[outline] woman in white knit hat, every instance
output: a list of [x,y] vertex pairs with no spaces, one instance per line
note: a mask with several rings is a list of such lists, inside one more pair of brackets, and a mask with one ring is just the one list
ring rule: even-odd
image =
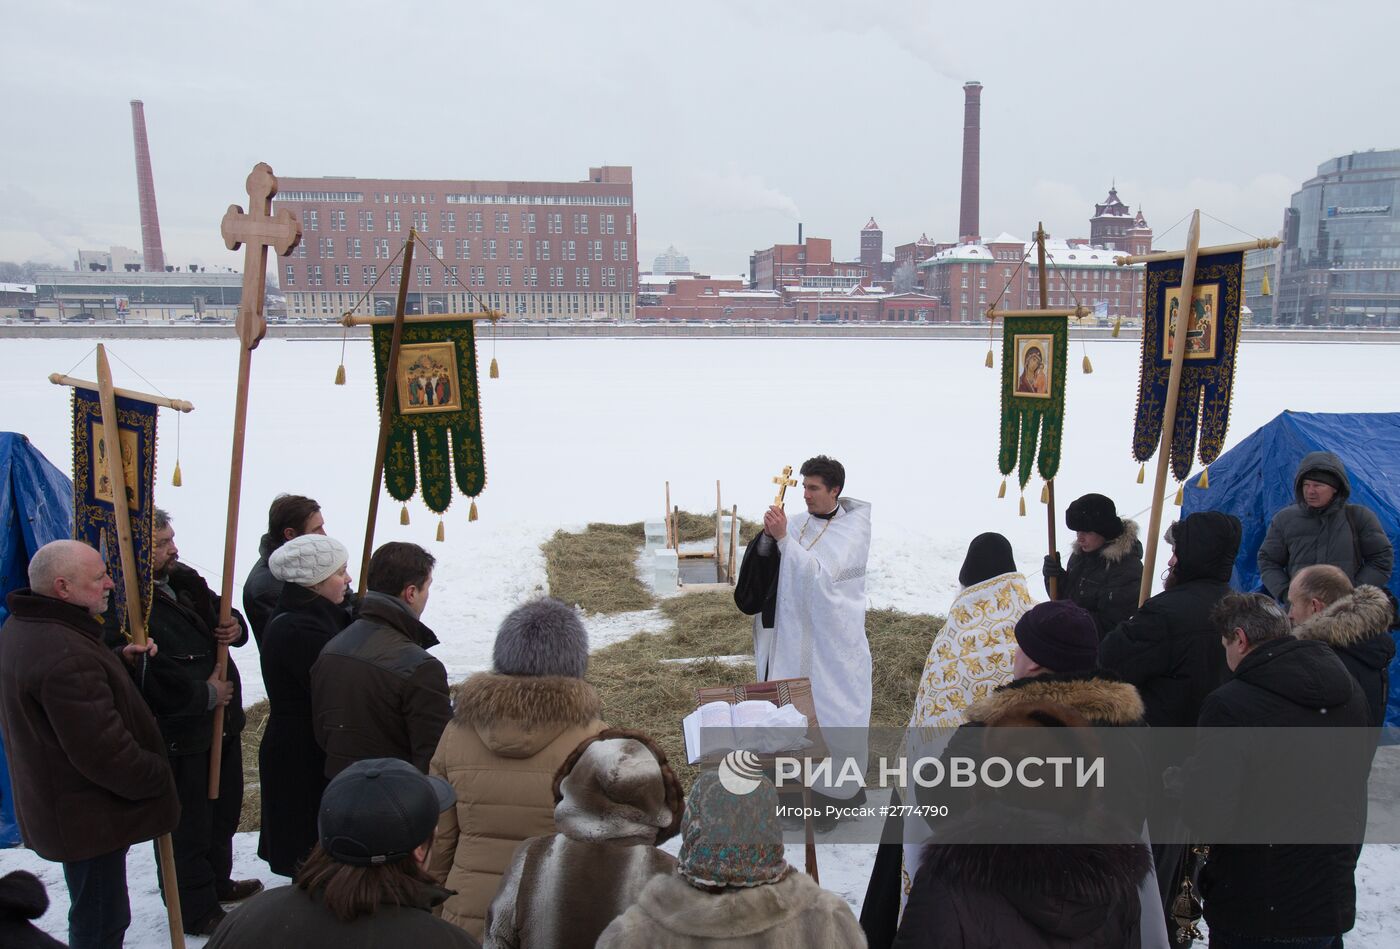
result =
[[293,538],[271,554],[268,565],[274,577],[284,583],[273,616],[264,633],[260,648],[263,677],[271,709],[260,747],[261,825],[258,854],[276,874],[290,876],[316,843],[319,802],[326,785],[324,753],[314,737],[311,710],[310,671],[323,646],[349,624],[351,618],[343,605],[352,581],[347,572],[348,551],[343,544],[325,535],[307,534]]

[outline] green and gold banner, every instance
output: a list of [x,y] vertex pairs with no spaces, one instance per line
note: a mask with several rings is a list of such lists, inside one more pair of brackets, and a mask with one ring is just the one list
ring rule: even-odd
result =
[[1060,462],[1067,358],[1068,318],[1064,316],[1004,316],[1001,405],[1002,409],[999,469],[1005,477],[1017,470],[1020,487],[1024,489],[1035,466],[1042,478],[1047,481],[1055,478]]
[[[1236,354],[1239,340],[1243,265],[1243,252],[1200,256],[1197,260],[1189,319],[1186,325],[1184,358],[1171,447],[1171,467],[1176,480],[1183,481],[1190,472],[1199,429],[1199,458],[1203,465],[1211,464],[1223,450],[1228,425]],[[1148,263],[1139,392],[1132,446],[1134,458],[1145,464],[1159,449],[1163,427],[1173,339],[1181,310],[1182,259]]]
[[[425,505],[435,513],[444,514],[453,500],[453,482],[466,497],[478,497],[486,482],[473,324],[472,320],[416,323],[409,319],[403,326],[395,388],[396,404],[386,449],[384,479],[389,496],[404,503],[420,491]],[[375,324],[372,329],[379,400],[382,405],[393,324]]]
[[[108,452],[114,448],[106,444],[99,392],[82,388],[73,389],[73,438],[74,538],[101,551],[115,586],[113,598],[122,633],[130,638],[127,619],[126,594],[113,502],[113,487],[108,471]],[[155,508],[153,491],[156,450],[156,405],[116,396],[115,400],[124,485],[137,570],[137,586],[141,596],[140,615],[148,617],[153,590],[152,541]]]

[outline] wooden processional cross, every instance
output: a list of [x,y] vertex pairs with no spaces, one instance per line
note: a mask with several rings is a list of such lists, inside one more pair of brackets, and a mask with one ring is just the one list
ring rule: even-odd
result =
[[[239,363],[232,444],[223,569],[220,593],[219,625],[231,621],[234,568],[252,352],[258,345],[268,329],[263,315],[268,247],[274,248],[279,256],[287,256],[300,244],[301,226],[289,209],[271,212],[271,202],[279,187],[270,165],[258,162],[246,179],[246,189],[249,199],[249,211],[245,214],[239,205],[230,205],[223,217],[220,231],[229,250],[244,248],[244,267],[240,306],[236,325],[239,342]],[[224,708],[220,703],[215,710],[209,772],[209,799],[218,799]],[[227,675],[228,645],[217,645],[215,675],[221,682]]]
[[[116,539],[122,571],[129,635],[134,644],[145,645],[148,638],[146,616],[143,612],[126,490],[118,486],[126,485],[115,401],[117,396],[185,412],[193,411],[194,406],[189,402],[114,387],[109,362],[103,344],[96,346],[97,382],[91,382],[56,373],[48,377],[55,384],[98,391],[103,438],[107,446],[117,446],[117,450],[106,450],[107,475],[112,486],[111,498],[117,535]],[[156,839],[171,944],[174,949],[183,949],[185,943],[171,833],[167,833]],[[110,551],[111,537],[106,539]]]

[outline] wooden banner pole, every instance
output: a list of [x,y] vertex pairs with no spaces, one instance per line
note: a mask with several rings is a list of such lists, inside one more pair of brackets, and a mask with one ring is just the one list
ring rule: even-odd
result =
[[718,581],[720,571],[723,566],[723,552],[722,521],[723,515],[720,482],[718,479],[716,483],[715,544],[716,577]]
[[[103,344],[96,346],[98,389],[102,418],[102,426],[109,482],[112,486],[112,500],[123,579],[128,629],[133,644],[144,646],[148,639],[138,580],[136,559],[125,487],[126,483],[115,402],[116,392],[113,386],[109,362]],[[167,833],[157,838],[162,887],[166,905],[171,945],[176,949],[182,949],[185,945],[177,878],[171,834]],[[153,499],[147,498],[146,503],[153,503]]]
[[731,519],[731,532],[727,571],[727,580],[731,586],[736,585],[737,581],[737,552],[739,529],[739,521],[736,504],[732,506]]
[[673,528],[671,510],[669,481],[665,481],[665,500],[664,519],[666,534],[666,548],[670,549],[676,546],[673,534]]
[[[1045,233],[1042,222],[1038,222],[1036,238],[1039,280],[1039,296],[1042,311],[1048,310],[1048,278],[1046,267]],[[1051,557],[1058,558],[1055,517],[1054,486],[1053,478],[1046,481],[1047,497],[1046,509],[1049,553]],[[1058,599],[1058,579],[1054,577],[1047,577],[1047,589],[1051,599]]]
[[[1167,327],[1172,344],[1171,361],[1154,485],[1154,493],[1144,556],[1139,605],[1146,601],[1151,593],[1164,501],[1163,497],[1170,459],[1185,351],[1186,333],[1189,325],[1199,244],[1200,213],[1198,209],[1193,213],[1187,239],[1182,271],[1180,316],[1174,329]],[[1167,318],[1165,312],[1162,316],[1164,322]]]
[[406,301],[417,230],[411,228],[404,251],[402,268],[382,396],[378,436],[367,522],[359,579],[359,595],[361,599],[367,589],[367,577],[372,551],[388,438],[397,404],[397,374],[406,309]]

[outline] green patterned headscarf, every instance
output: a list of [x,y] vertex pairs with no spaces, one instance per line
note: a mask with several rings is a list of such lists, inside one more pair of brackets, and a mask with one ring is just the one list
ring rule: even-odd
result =
[[778,797],[776,790],[766,776],[759,775],[754,790],[737,795],[725,788],[717,771],[706,771],[694,783],[684,814],[677,872],[686,881],[700,888],[751,887],[780,882],[791,869],[785,860],[781,826],[777,815]]

